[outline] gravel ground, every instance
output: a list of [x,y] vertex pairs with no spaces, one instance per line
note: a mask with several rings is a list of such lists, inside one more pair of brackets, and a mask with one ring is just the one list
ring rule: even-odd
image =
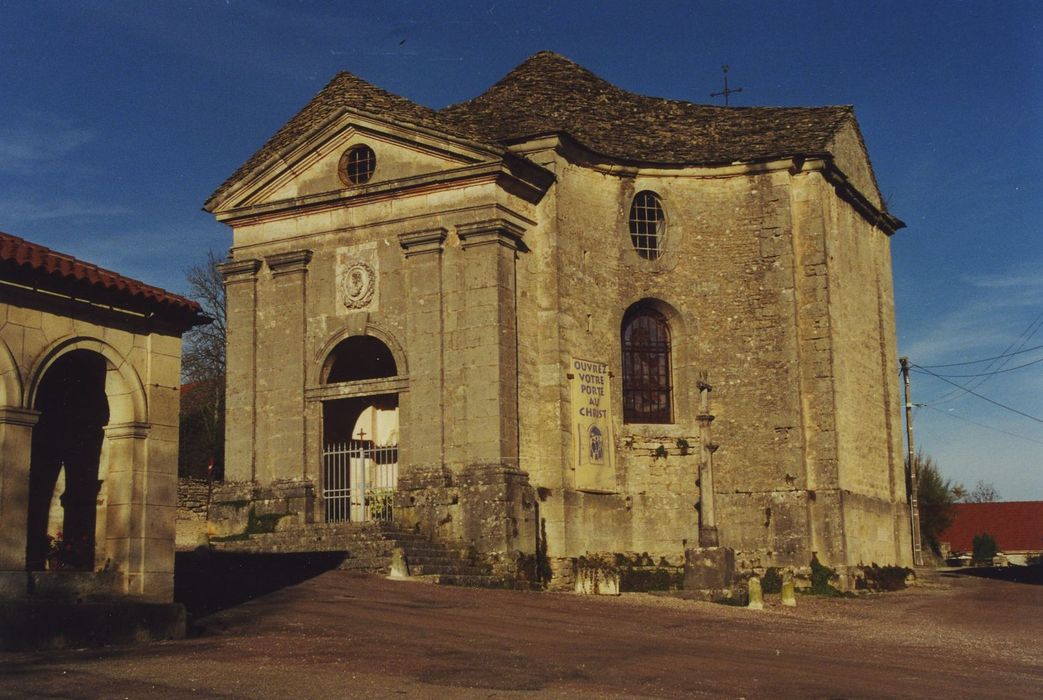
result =
[[928,572],[911,590],[851,599],[798,598],[798,608],[783,608],[771,596],[763,612],[643,594],[593,598],[564,594],[458,589],[329,570],[311,579],[200,619],[198,636],[183,641],[101,649],[0,655],[0,697],[54,698],[227,697],[257,698],[384,697],[578,697],[1043,697],[1043,587]]

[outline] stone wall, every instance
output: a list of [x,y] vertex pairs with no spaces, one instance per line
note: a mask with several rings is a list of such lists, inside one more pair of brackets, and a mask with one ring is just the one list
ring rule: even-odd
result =
[[[164,328],[160,322],[79,301],[6,286],[0,292],[0,424],[0,577],[23,582],[26,565],[27,515],[33,427],[40,421],[36,393],[53,364],[71,352],[82,351],[104,359],[104,392],[110,419],[105,427],[99,464],[94,570],[116,572],[116,593],[159,602],[172,600],[177,467],[181,329]],[[11,589],[13,598],[25,592]]]

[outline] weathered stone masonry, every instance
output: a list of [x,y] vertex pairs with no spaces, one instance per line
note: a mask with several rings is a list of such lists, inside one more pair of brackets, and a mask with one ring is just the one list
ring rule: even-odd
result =
[[[374,447],[394,415],[397,457],[394,521],[446,542],[468,545],[508,570],[538,551],[562,581],[576,556],[644,553],[680,566],[687,548],[722,546],[734,550],[738,568],[806,565],[814,552],[829,565],[909,563],[908,527],[899,433],[889,236],[901,225],[883,206],[850,108],[715,108],[641,97],[620,90],[557,55],[533,56],[478,99],[433,112],[342,73],[213,195],[206,208],[234,229],[231,258],[224,268],[229,300],[227,480],[216,505],[222,535],[242,530],[249,509],[274,515],[279,528],[329,519],[331,484],[322,467],[334,432]],[[623,347],[632,314],[644,315],[668,330],[667,375],[654,422],[625,422],[624,394],[653,401],[625,381]],[[662,209],[652,252],[635,247],[634,202],[651,192]],[[362,177],[344,171],[344,163],[361,152],[376,167]],[[605,370],[605,378],[576,377],[587,366]],[[589,395],[592,413],[578,412]],[[633,359],[647,369],[649,354]]]

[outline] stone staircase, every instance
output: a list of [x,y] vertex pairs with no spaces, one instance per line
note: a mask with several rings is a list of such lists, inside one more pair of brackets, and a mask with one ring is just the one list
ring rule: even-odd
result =
[[243,553],[266,553],[343,552],[344,558],[338,569],[386,575],[390,573],[393,549],[403,549],[410,577],[418,580],[441,584],[474,587],[505,587],[509,583],[502,578],[493,575],[489,567],[476,561],[469,551],[434,542],[420,534],[403,530],[391,523],[365,522],[361,523],[319,523],[300,526],[271,533],[251,534],[247,538],[212,542],[213,550]]

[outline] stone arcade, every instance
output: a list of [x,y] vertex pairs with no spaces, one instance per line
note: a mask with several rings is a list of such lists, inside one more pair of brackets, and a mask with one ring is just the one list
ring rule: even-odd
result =
[[234,230],[230,259],[224,266],[229,313],[226,484],[218,495],[219,534],[234,535],[262,517],[276,531],[326,522],[384,519],[449,544],[471,547],[505,573],[545,560],[557,584],[567,585],[575,558],[643,554],[679,564],[686,550],[729,551],[739,569],[806,566],[813,553],[830,566],[910,563],[909,523],[899,427],[889,236],[902,226],[882,202],[852,108],[720,108],[630,94],[552,52],[532,56],[478,98],[434,112],[342,72],[218,189],[204,207]]
[[[48,600],[52,613],[54,601],[127,599],[166,604],[173,599],[174,527],[176,500],[181,333],[206,319],[194,302],[12,236],[0,233],[0,601]],[[56,616],[68,615],[57,633],[71,633],[76,610],[58,609]],[[28,627],[32,634],[43,634],[39,620]],[[18,618],[0,618],[0,626],[15,625]],[[0,636],[0,648],[8,642],[9,627]]]

